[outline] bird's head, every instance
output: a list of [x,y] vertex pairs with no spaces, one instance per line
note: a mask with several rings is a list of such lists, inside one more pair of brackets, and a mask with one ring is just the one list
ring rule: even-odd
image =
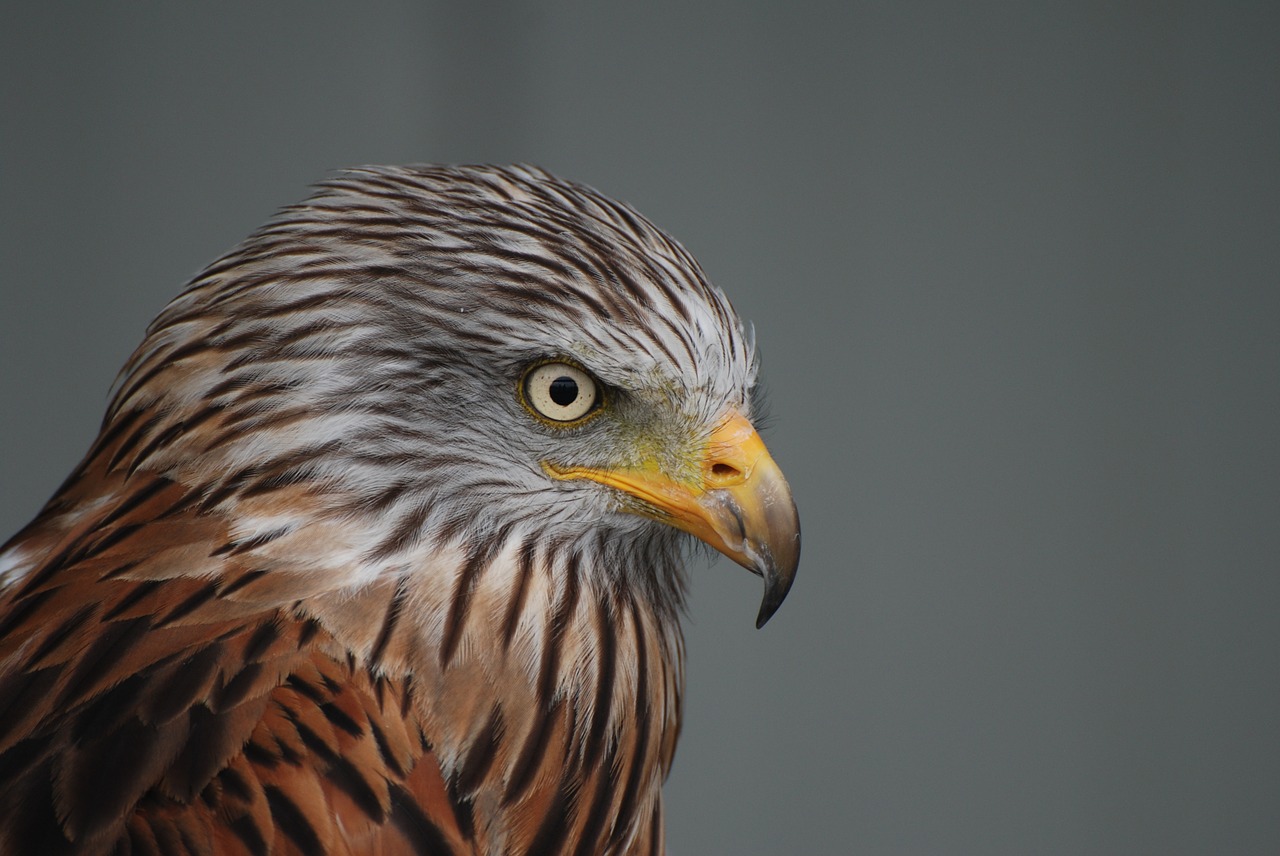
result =
[[132,464],[171,473],[188,484],[203,478],[209,502],[235,514],[246,541],[299,524],[261,498],[290,493],[317,499],[328,519],[364,534],[347,537],[349,561],[372,572],[411,565],[419,548],[475,545],[535,530],[548,542],[617,559],[597,564],[651,577],[633,581],[678,605],[680,531],[690,534],[765,578],[765,593],[757,624],[765,623],[788,593],[799,558],[799,522],[787,484],[752,425],[755,349],[732,307],[684,249],[629,207],[530,167],[414,167],[352,170],[325,184],[314,197],[285,211],[205,272],[156,320],[121,381],[107,423],[141,412],[154,414],[156,441]]

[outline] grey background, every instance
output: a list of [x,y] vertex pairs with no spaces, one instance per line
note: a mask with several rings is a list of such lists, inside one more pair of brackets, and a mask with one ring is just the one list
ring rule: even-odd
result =
[[149,320],[189,276],[336,166],[382,162],[530,160],[630,201],[683,241],[759,330],[774,418],[766,437],[792,483],[805,525],[805,557],[791,598],[765,631],[752,629],[759,584],[726,561],[696,571],[690,608],[687,719],[668,794],[670,850],[676,854],[837,853],[1280,853],[1280,466],[1280,16],[1274,3],[879,4],[685,3],[136,4],[11,4],[0,27],[2,224],[0,228],[0,530],[16,531],[68,473],[94,435],[110,382]]

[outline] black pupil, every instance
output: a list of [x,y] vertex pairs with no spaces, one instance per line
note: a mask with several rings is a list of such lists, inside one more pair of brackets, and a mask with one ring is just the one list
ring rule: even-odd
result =
[[578,398],[578,385],[571,377],[561,376],[552,381],[549,390],[550,399],[558,405],[563,407],[571,404]]

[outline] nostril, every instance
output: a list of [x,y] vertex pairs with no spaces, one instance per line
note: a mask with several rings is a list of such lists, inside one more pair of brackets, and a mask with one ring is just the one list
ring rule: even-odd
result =
[[711,474],[718,479],[725,480],[741,476],[741,471],[728,463],[715,463],[711,468]]

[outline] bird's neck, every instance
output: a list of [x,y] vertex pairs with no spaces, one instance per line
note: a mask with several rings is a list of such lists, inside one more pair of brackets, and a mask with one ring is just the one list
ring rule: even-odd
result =
[[548,546],[531,537],[511,536],[480,548],[435,551],[418,566],[360,588],[309,599],[301,609],[324,624],[336,643],[372,669],[411,680],[425,738],[430,741],[446,779],[482,816],[506,818],[492,833],[522,826],[519,816],[545,817],[548,800],[591,792],[595,813],[580,810],[572,821],[579,832],[595,818],[617,818],[616,828],[600,830],[601,852],[630,849],[627,840],[653,835],[660,824],[660,786],[670,766],[678,733],[683,673],[683,645],[675,613],[657,608],[611,566],[608,578],[584,551],[570,546]]

